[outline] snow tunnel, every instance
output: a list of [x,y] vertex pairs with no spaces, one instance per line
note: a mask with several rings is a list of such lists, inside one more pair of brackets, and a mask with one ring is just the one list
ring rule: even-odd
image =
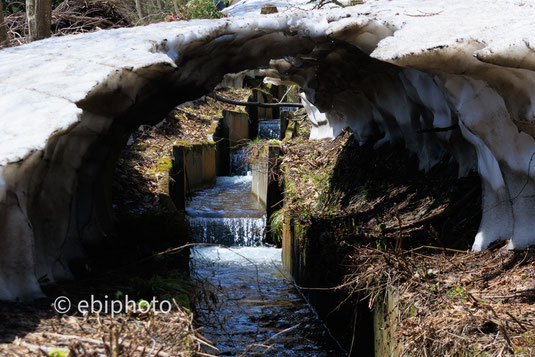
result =
[[534,133],[535,55],[528,41],[535,36],[524,23],[531,18],[519,4],[505,13],[483,1],[474,2],[469,14],[462,6],[442,5],[441,10],[422,13],[420,5],[408,1],[397,4],[379,2],[352,8],[309,11],[294,10],[275,14],[168,23],[55,38],[0,51],[0,126],[0,299],[34,298],[41,295],[39,281],[43,276],[52,281],[71,278],[70,263],[83,259],[87,250],[96,247],[113,231],[111,200],[111,175],[119,154],[133,130],[143,124],[156,124],[176,105],[211,92],[225,74],[261,68],[273,83],[296,82],[303,90],[302,99],[313,125],[311,138],[335,137],[348,125],[362,144],[373,136],[382,135],[376,146],[387,142],[402,143],[419,158],[420,170],[427,170],[447,156],[458,162],[460,177],[475,169],[481,175],[483,215],[473,246],[475,250],[485,249],[494,240],[510,240],[509,247],[522,249],[535,243],[535,202],[535,185],[530,174],[535,153]]

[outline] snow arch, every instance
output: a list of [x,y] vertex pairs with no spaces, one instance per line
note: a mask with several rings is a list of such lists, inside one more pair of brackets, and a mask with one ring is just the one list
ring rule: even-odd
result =
[[[305,101],[315,121],[313,134],[316,138],[334,136],[349,125],[362,143],[375,133],[384,133],[383,141],[401,141],[420,158],[420,169],[428,169],[449,152],[460,164],[460,175],[477,166],[482,178],[484,215],[473,249],[482,249],[495,239],[511,239],[511,248],[522,248],[535,243],[532,165],[535,150],[533,97],[535,82],[535,55],[529,43],[535,35],[528,21],[535,13],[530,3],[474,1],[469,9],[459,1],[437,5],[433,2],[404,0],[395,3],[379,1],[344,9],[305,11],[296,8],[277,14],[169,23],[56,38],[0,51],[0,246],[0,300],[40,296],[39,277],[52,280],[70,277],[69,264],[83,258],[86,247],[97,246],[112,229],[109,179],[117,156],[132,129],[140,125],[159,122],[173,105],[207,94],[225,73],[265,67],[273,81],[291,80],[304,87]],[[416,130],[459,126],[451,131],[417,135]]]

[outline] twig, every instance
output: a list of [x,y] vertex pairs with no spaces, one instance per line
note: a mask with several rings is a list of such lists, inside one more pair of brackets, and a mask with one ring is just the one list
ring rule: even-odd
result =
[[215,93],[211,93],[209,96],[218,101],[220,101],[228,104],[252,107],[256,106],[259,107],[273,108],[274,107],[297,107],[301,108],[304,106],[300,103],[272,103],[250,102],[246,102],[238,101],[226,98],[220,96]]
[[509,312],[507,311],[504,312],[515,321],[524,331],[528,331],[528,329],[513,315]]
[[472,196],[478,192],[478,188],[475,188],[470,191],[461,199],[454,204],[443,210],[439,212],[426,217],[418,221],[413,222],[408,224],[401,227],[388,227],[382,232],[387,233],[394,232],[398,230],[404,230],[416,227],[433,222],[440,218],[446,217],[457,212],[459,207],[461,207],[468,201],[472,198]]
[[444,11],[441,11],[433,13],[426,13],[419,10],[417,11],[421,13],[422,14],[413,14],[403,13],[407,16],[414,17],[426,17],[435,16],[443,12]]

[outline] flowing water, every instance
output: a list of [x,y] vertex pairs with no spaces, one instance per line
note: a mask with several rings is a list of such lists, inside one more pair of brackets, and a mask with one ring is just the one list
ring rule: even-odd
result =
[[220,244],[230,246],[260,246],[266,219],[262,205],[250,191],[252,177],[249,175],[244,176],[217,177],[217,183],[214,187],[197,192],[189,203],[186,210],[191,228],[196,242]]
[[195,279],[200,279],[207,292],[196,302],[196,311],[202,334],[211,341],[218,350],[208,349],[208,352],[221,355],[241,355],[248,356],[258,354],[270,356],[340,356],[323,324],[317,318],[314,312],[286,277],[281,264],[281,249],[261,245],[265,223],[264,208],[251,192],[251,175],[248,176],[218,177],[216,186],[196,193],[186,209],[196,242],[221,244],[231,247],[213,246],[199,246],[192,249],[191,259],[192,275]]
[[281,136],[281,123],[279,119],[273,120],[263,120],[259,121],[258,125],[258,135],[259,139],[276,139],[280,140]]
[[242,148],[236,149],[231,149],[230,154],[230,176],[239,175],[246,175],[250,170],[250,166],[246,160],[247,154],[246,150]]

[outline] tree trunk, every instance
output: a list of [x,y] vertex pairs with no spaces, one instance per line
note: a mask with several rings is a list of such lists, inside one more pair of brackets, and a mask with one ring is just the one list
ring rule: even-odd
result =
[[50,37],[51,35],[51,0],[26,0],[26,9],[29,29],[29,33],[30,41],[34,41]]
[[141,0],[135,0],[135,3],[138,16],[140,21],[144,18],[142,4]]
[[182,18],[181,17],[181,12],[180,12],[177,4],[177,0],[173,0],[173,3],[174,9],[178,19]]
[[159,11],[161,12],[163,9],[161,0],[156,0],[156,3]]
[[4,23],[3,7],[2,0],[0,0],[0,45],[3,45],[7,47],[8,43],[8,39],[6,27]]

